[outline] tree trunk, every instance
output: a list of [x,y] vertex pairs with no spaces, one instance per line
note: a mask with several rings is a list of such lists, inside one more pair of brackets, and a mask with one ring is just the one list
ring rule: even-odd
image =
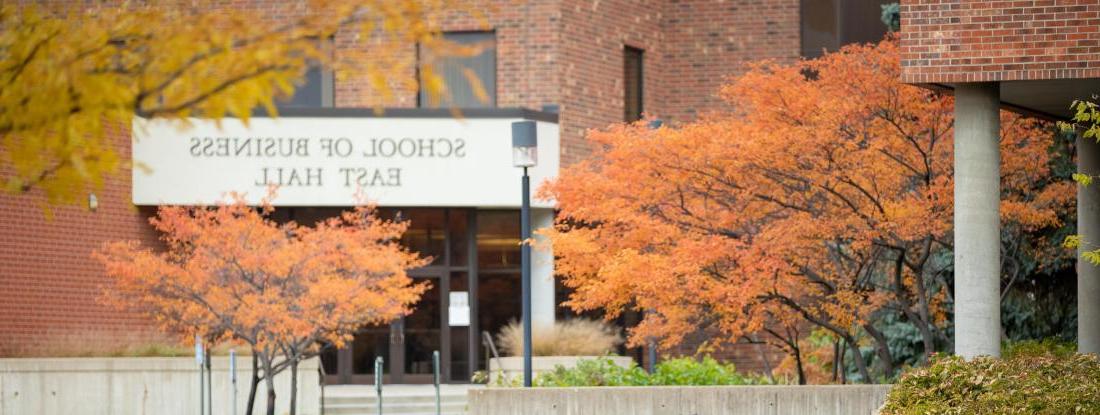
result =
[[794,348],[794,356],[796,360],[796,365],[799,385],[806,385],[807,381],[805,373],[802,359],[801,355],[800,348]]
[[840,355],[841,351],[840,346],[840,341],[834,341],[833,354],[833,368],[832,379],[834,383],[838,382],[840,377],[840,373],[842,369],[841,364],[841,359]]
[[858,370],[860,374],[864,379],[864,383],[874,383],[872,378],[868,370],[866,363],[863,358],[858,346],[851,336],[844,336],[843,338],[852,353]]
[[839,352],[839,378],[840,384],[847,384],[847,376],[845,360],[846,350],[846,341],[842,340],[838,348]]
[[875,341],[875,349],[884,378],[889,379],[893,377],[895,369],[895,363],[889,348],[888,341],[883,333],[876,329],[868,323],[863,326],[864,328]]
[[247,404],[245,411],[246,415],[252,415],[254,410],[254,405],[257,391],[261,378],[259,375],[259,361],[257,352],[254,348],[252,351],[252,371],[251,382]]
[[297,383],[298,365],[298,361],[296,358],[291,361],[291,374],[290,397],[290,402],[289,415],[296,415],[296,403]]
[[272,374],[273,366],[271,358],[265,357],[263,359],[264,373],[264,377],[267,393],[267,400],[266,415],[275,415],[275,408],[276,394],[274,389],[273,372]]

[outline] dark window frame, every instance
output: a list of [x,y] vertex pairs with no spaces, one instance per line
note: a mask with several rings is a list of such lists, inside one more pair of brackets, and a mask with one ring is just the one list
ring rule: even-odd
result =
[[[642,119],[644,114],[645,108],[644,104],[645,90],[644,86],[645,82],[645,50],[641,48],[628,45],[623,45],[623,87],[624,121],[629,122],[633,122]],[[633,106],[631,104],[631,88],[636,87]],[[629,76],[632,71],[637,74],[633,83]]]

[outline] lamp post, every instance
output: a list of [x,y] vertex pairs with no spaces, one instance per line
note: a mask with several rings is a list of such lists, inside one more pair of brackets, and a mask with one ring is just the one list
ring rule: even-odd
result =
[[[657,360],[657,354],[655,341],[652,336],[647,339],[648,361],[649,359],[648,372],[652,375],[655,371]],[[648,123],[648,127],[652,130],[658,129],[663,125],[663,121],[659,119],[653,119]],[[645,314],[651,314],[655,311],[648,309]]]
[[532,387],[532,337],[531,294],[531,246],[527,243],[531,236],[530,205],[530,181],[527,168],[537,165],[537,140],[536,123],[532,121],[520,121],[511,123],[512,131],[513,163],[515,167],[523,167],[522,186],[521,227],[521,279],[523,335],[523,387]]

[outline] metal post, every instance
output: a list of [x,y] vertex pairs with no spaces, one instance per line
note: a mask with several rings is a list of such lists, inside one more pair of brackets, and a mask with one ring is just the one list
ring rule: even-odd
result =
[[199,405],[200,415],[205,415],[205,408],[204,404],[205,400],[205,379],[203,375],[204,367],[204,354],[202,342],[200,337],[196,334],[195,339],[195,359],[199,369],[198,373],[200,381],[200,386],[199,390],[200,394],[200,398]]
[[211,348],[208,344],[205,350],[206,385],[206,410],[208,415],[213,415],[212,406],[212,381]]
[[204,366],[200,361],[199,366],[199,372],[200,386],[199,390],[200,394],[200,398],[199,405],[200,415],[205,415],[205,393],[206,389],[205,387]]
[[[650,337],[647,339],[648,357],[649,362],[648,371],[651,375],[656,371],[657,358],[656,343],[654,337]],[[663,125],[663,121],[659,119],[653,119],[648,124],[648,128],[652,130],[658,129]],[[651,309],[647,309],[646,313],[647,317],[655,312]]]
[[523,335],[523,387],[532,387],[532,332],[531,299],[531,247],[528,242],[531,237],[530,204],[530,180],[527,169],[525,166],[522,179],[521,235],[522,242],[521,249],[521,279],[522,301]]
[[433,352],[433,381],[435,389],[435,393],[436,415],[441,415],[440,383],[440,352],[437,350]]
[[383,369],[383,359],[381,356],[377,356],[375,362],[375,368],[374,375],[377,403],[377,414],[382,415],[383,411],[383,402],[382,391],[383,387],[382,383]]
[[237,415],[237,399],[238,389],[236,367],[236,354],[235,349],[231,349],[229,353],[229,359],[231,390],[231,397],[230,401],[231,415]]

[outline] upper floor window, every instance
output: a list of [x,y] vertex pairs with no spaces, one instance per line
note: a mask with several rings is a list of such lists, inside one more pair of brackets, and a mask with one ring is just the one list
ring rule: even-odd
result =
[[[307,108],[330,107],[334,106],[334,81],[333,71],[323,67],[318,63],[313,63],[309,67],[300,83],[296,85],[292,96],[276,99],[277,108]],[[323,46],[328,53],[332,54],[332,39],[330,38]]]
[[824,52],[832,52],[847,44],[858,43],[877,42],[882,39],[888,30],[888,26],[882,21],[883,7],[898,0],[801,0],[801,42],[802,56],[808,58],[820,57]]
[[[427,51],[421,50],[419,63],[431,63],[433,71],[442,77],[447,91],[446,95],[432,98],[422,86],[419,92],[418,102],[420,107],[448,107],[471,108],[496,106],[496,45],[494,32],[447,32],[442,35],[445,40],[459,44],[471,46],[477,54],[466,56],[430,56]],[[487,101],[480,99],[468,74],[476,77],[487,97]]]
[[624,48],[624,73],[623,77],[624,85],[624,121],[631,122],[641,119],[643,115],[643,59],[644,51],[640,49],[626,46]]

